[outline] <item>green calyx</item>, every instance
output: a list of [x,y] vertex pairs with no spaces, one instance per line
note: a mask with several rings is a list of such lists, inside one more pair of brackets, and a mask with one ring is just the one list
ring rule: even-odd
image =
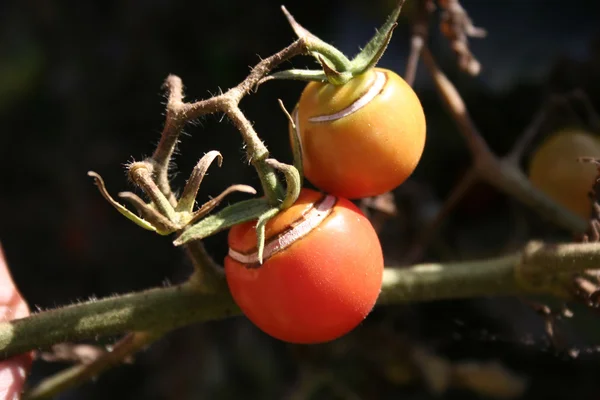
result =
[[344,54],[333,46],[325,42],[299,24],[283,5],[282,9],[292,28],[298,37],[304,39],[308,52],[322,65],[320,70],[304,70],[294,69],[277,72],[270,75],[264,80],[279,79],[289,79],[307,81],[328,82],[335,85],[343,85],[355,77],[364,73],[376,65],[384,53],[390,41],[403,5],[405,0],[399,0],[396,7],[385,22],[362,50],[351,61]]
[[265,198],[242,201],[226,207],[219,212],[205,218],[186,228],[174,242],[177,247],[195,240],[200,240],[238,224],[249,221],[256,220],[257,248],[259,261],[262,265],[262,258],[265,242],[265,230],[267,222],[283,210],[294,204],[300,193],[302,183],[301,174],[296,166],[285,164],[273,159],[267,159],[266,164],[283,173],[286,183],[286,194],[277,206],[274,206]]
[[256,228],[258,241],[259,259],[261,263],[265,240],[265,227],[268,221],[274,217],[281,211],[293,205],[299,196],[302,184],[301,163],[298,159],[299,155],[295,153],[295,165],[284,164],[274,159],[265,160],[266,165],[283,174],[286,182],[286,192],[275,206],[268,198],[256,198],[234,203],[211,215],[208,214],[228,195],[234,192],[257,194],[254,189],[245,185],[232,185],[216,197],[209,200],[199,207],[195,208],[195,200],[201,183],[210,165],[216,160],[221,166],[222,156],[218,151],[210,151],[196,165],[179,199],[169,200],[160,190],[154,180],[152,161],[147,161],[132,163],[129,167],[130,177],[135,184],[142,189],[151,201],[147,202],[133,193],[129,192],[119,193],[119,197],[130,202],[137,212],[135,213],[116,201],[108,192],[101,176],[93,171],[88,173],[94,180],[101,194],[116,210],[142,228],[155,232],[161,235],[179,234],[173,243],[178,246],[206,238],[231,227],[248,221],[257,220]]

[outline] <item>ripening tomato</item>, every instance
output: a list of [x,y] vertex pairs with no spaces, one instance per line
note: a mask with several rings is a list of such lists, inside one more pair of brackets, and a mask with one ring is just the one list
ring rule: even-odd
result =
[[600,139],[582,130],[570,129],[555,134],[546,140],[534,153],[530,163],[529,172],[529,177],[532,184],[557,202],[585,219],[589,219],[591,215],[591,201],[588,195],[596,178],[597,168],[594,164],[577,162],[577,158],[587,156],[600,158]]
[[374,68],[356,77],[344,85],[336,86],[328,83],[312,82],[307,85],[300,98],[294,117],[301,144],[305,176],[310,182],[323,191],[340,197],[355,198],[374,196],[390,191],[405,181],[412,173],[420,160],[424,147],[426,135],[426,121],[420,101],[414,91],[401,77],[389,70]]
[[294,343],[318,343],[333,340],[351,331],[367,316],[373,307],[381,289],[384,264],[381,247],[376,233],[367,218],[350,201],[304,188],[295,204],[269,221],[266,226],[266,240],[262,266],[258,262],[256,248],[257,240],[254,221],[234,226],[229,233],[229,253],[225,259],[225,273],[232,296],[245,315],[264,332],[283,341]]

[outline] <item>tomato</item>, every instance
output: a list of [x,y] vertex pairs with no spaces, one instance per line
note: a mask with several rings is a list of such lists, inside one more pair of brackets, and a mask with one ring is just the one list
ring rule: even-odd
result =
[[257,262],[255,221],[234,226],[228,234],[229,252],[225,259],[225,274],[232,296],[245,315],[264,332],[282,341],[307,344],[331,341],[349,332],[364,320],[375,304],[381,288],[384,264],[381,247],[376,233],[367,218],[349,200],[319,193],[308,189],[303,189],[296,203],[269,221],[266,226],[266,237],[263,265]]
[[301,144],[305,176],[310,182],[323,191],[340,197],[355,198],[374,196],[390,191],[405,181],[412,173],[420,160],[424,147],[426,135],[426,123],[424,113],[418,97],[412,89],[401,77],[389,70],[374,68],[338,87],[328,83],[312,82],[307,85],[300,98],[294,117]]
[[583,156],[600,157],[600,139],[584,131],[575,129],[569,129],[555,134],[546,140],[535,152],[530,162],[529,171],[529,177],[532,184],[560,204],[585,219],[589,219],[591,215],[591,201],[588,195],[596,178],[597,168],[594,164],[577,162],[577,158]]

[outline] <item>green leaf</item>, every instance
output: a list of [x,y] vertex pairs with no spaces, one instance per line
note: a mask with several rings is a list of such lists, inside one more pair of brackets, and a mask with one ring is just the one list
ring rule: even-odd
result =
[[269,204],[268,200],[264,198],[241,201],[227,207],[215,214],[207,217],[182,232],[180,236],[173,242],[175,246],[179,246],[195,240],[199,240],[215,234],[232,226],[258,218],[266,212],[276,208]]
[[358,75],[375,66],[385,51],[391,39],[393,31],[397,25],[397,20],[405,0],[400,0],[392,13],[385,22],[358,55],[357,54],[351,62],[351,70],[354,75]]

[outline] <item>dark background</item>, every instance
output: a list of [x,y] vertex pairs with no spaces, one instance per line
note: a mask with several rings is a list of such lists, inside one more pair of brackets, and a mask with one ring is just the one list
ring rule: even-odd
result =
[[[86,173],[90,169],[102,174],[111,193],[130,189],[124,173],[124,163],[150,155],[162,129],[164,113],[163,80],[171,72],[183,78],[189,100],[203,98],[239,83],[258,60],[283,48],[295,38],[276,2],[266,1],[71,1],[0,1],[0,235],[17,284],[33,310],[180,281],[186,278],[191,268],[183,253],[166,239],[142,230],[118,214],[102,198]],[[272,340],[241,318],[189,327],[173,333],[136,358],[136,363],[114,369],[93,382],[58,397],[62,399],[279,399],[393,399],[427,399],[436,397],[420,379],[396,379],[390,370],[406,364],[407,352],[416,344],[451,360],[498,360],[508,369],[529,379],[527,399],[598,398],[600,358],[593,349],[600,344],[600,326],[591,313],[577,309],[575,319],[562,325],[570,347],[582,350],[577,359],[550,347],[543,331],[543,320],[517,299],[475,299],[378,308],[358,330],[331,345],[291,346]],[[488,38],[470,42],[484,69],[477,79],[460,73],[447,43],[432,26],[431,48],[463,95],[473,117],[493,149],[501,155],[508,151],[547,96],[580,87],[600,106],[600,3],[595,1],[521,0],[499,1],[463,0],[476,25],[487,28]],[[386,225],[382,238],[388,265],[401,263],[417,229],[441,203],[469,165],[470,157],[454,125],[441,107],[425,71],[420,69],[415,87],[427,114],[428,136],[424,157],[412,179],[396,191],[401,216]],[[429,261],[493,256],[517,247],[530,238],[565,239],[568,235],[542,221],[534,213],[484,185],[477,185],[447,221],[425,258]],[[302,24],[349,55],[365,43],[393,6],[393,0],[350,1],[290,0],[285,4]],[[222,169],[212,168],[201,189],[199,202],[233,183],[258,184],[252,169],[246,165],[239,135],[228,121],[220,122],[220,116],[210,116],[187,128],[177,160],[175,184],[180,187],[197,159],[211,149],[219,149],[225,157]],[[303,86],[292,81],[265,84],[258,93],[245,99],[241,106],[277,159],[290,161],[286,120],[277,106],[278,97],[291,109]],[[406,23],[399,27],[381,65],[403,74],[410,41]],[[36,362],[30,382],[34,382],[66,365]],[[225,235],[208,239],[209,250],[220,260],[226,252]],[[547,131],[573,122],[572,117],[558,113],[544,126]],[[467,391],[448,390],[442,398],[485,398]],[[311,60],[297,59],[294,66],[310,65]]]

